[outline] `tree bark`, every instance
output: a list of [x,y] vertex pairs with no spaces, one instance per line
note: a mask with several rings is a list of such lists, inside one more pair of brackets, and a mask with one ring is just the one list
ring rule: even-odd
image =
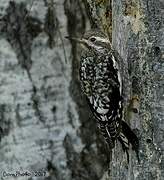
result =
[[[156,179],[162,180],[164,176],[163,171],[164,160],[163,155],[164,146],[163,145],[163,128],[164,108],[163,104],[164,100],[163,95],[164,72],[163,63],[164,25],[163,21],[164,11],[164,3],[159,0],[117,0],[112,2],[112,40],[113,48],[117,50],[123,59],[127,69],[130,82],[127,89],[126,96],[127,101],[125,109],[125,119],[131,126],[138,136],[140,141],[140,164],[138,164],[134,152],[130,151],[130,161],[128,165],[127,162],[126,157],[118,143],[113,152],[110,172],[111,172],[109,179],[125,180]],[[102,19],[106,11],[102,4],[107,1],[99,1],[100,3],[97,8],[95,1],[87,0],[90,5],[90,10],[94,20],[101,15],[100,19]],[[95,13],[101,8],[101,13]]]
[[34,1],[17,0],[13,1],[5,0],[0,2],[0,7],[1,11],[0,18],[0,38],[0,120],[1,133],[0,154],[0,173],[1,179],[16,179],[22,180],[27,179],[35,179],[36,174],[37,179],[76,180],[88,180],[92,179],[97,180],[101,178],[107,164],[106,155],[105,143],[98,137],[95,123],[92,119],[92,116],[79,87],[78,72],[79,53],[76,44],[63,38],[68,35],[72,36],[82,34],[88,26],[88,18],[82,1],[70,0],[63,0],[56,2],[52,0]]
[[157,0],[145,0],[137,1],[139,0],[121,1],[117,0],[113,2],[113,35],[112,37],[113,47],[116,48],[126,62],[127,60],[129,74],[131,83],[130,101],[133,108],[136,104],[137,99],[139,106],[139,113],[134,113],[131,107],[130,112],[129,122],[137,134],[140,140],[140,165],[136,161],[135,154],[131,152],[131,159],[129,164],[126,168],[121,154],[115,158],[118,153],[118,149],[115,149],[115,157],[113,157],[113,166],[112,173],[113,179],[128,179],[132,180],[149,179],[163,179],[164,175],[162,170],[164,165],[163,152],[164,148],[163,143],[163,124],[162,120],[164,117],[164,108],[163,104],[164,100],[163,95],[163,82],[164,77],[163,70],[163,62],[164,26],[163,22],[164,10],[164,2]]

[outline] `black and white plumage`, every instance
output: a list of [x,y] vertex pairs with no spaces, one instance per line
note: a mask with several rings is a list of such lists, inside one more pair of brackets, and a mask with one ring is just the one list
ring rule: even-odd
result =
[[110,42],[104,33],[96,29],[97,30],[91,30],[85,33],[81,39],[73,38],[70,39],[77,41],[83,46],[80,64],[80,76],[81,86],[89,104],[94,116],[98,123],[99,128],[106,141],[111,149],[115,147],[115,141],[118,139],[122,145],[123,149],[128,153],[129,143],[131,144],[133,149],[138,153],[138,147],[139,145],[137,137],[126,123],[126,122],[122,120],[123,102],[122,93],[123,89],[119,66],[119,60],[111,46]]
[[81,59],[80,68],[80,74],[81,86],[85,95],[86,95],[88,102],[95,117],[98,122],[101,131],[109,145],[112,149],[114,147],[114,143],[116,139],[119,134],[120,128],[120,122],[122,115],[122,99],[121,94],[122,90],[121,86],[122,86],[120,79],[120,75],[118,69],[117,63],[111,53],[106,52],[100,53],[92,52],[92,48],[91,50],[84,52]]

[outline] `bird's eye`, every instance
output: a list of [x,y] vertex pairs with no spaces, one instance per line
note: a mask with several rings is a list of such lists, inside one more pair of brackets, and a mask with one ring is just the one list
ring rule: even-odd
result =
[[96,38],[92,37],[90,39],[91,42],[95,42],[96,40]]

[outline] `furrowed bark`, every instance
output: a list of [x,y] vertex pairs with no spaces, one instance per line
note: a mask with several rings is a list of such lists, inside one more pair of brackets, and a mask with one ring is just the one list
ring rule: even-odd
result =
[[[163,47],[164,41],[164,36],[163,32],[164,28],[163,20],[164,10],[164,3],[161,1],[136,0],[124,1],[113,1],[113,45],[119,52],[125,61],[127,61],[131,84],[130,103],[129,114],[128,119],[131,126],[134,129],[140,140],[140,164],[137,163],[134,152],[131,152],[131,157],[130,164],[126,167],[124,164],[124,159],[121,159],[121,155],[117,156],[117,161],[113,158],[114,165],[112,172],[113,179],[117,179],[116,177],[123,179],[137,180],[144,179],[163,179],[163,150],[164,150],[162,134],[163,134],[163,124],[162,120],[164,116],[163,95],[164,92],[162,87],[164,74],[163,73],[163,55],[164,51]],[[115,148],[115,157],[117,151]],[[138,111],[134,111],[133,107]],[[121,163],[118,162],[121,160]]]
[[84,5],[81,1],[71,0],[55,1],[51,0],[29,1],[10,1],[5,0],[0,2],[1,11],[0,18],[0,42],[0,120],[0,131],[1,135],[0,150],[0,177],[11,180],[16,178],[9,174],[15,174],[17,170],[21,173],[27,172],[32,174],[28,176],[18,176],[17,179],[22,180],[27,179],[31,180],[36,178],[34,172],[39,172],[44,173],[36,179],[55,180],[81,180],[83,179],[88,180],[92,179],[97,180],[103,176],[107,162],[104,145],[101,139],[97,134],[96,125],[91,114],[79,87],[78,71],[79,53],[76,44],[63,38],[68,35],[81,35],[89,24]]

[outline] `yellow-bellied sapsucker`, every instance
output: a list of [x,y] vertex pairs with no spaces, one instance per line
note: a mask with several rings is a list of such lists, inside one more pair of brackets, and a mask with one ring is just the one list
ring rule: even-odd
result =
[[87,98],[87,100],[95,118],[97,120],[100,130],[105,138],[111,149],[115,147],[115,142],[118,138],[123,148],[123,150],[127,152],[127,157],[128,155],[129,144],[131,144],[133,149],[138,153],[139,142],[137,137],[130,128],[125,121],[122,120],[123,103],[122,90],[123,92],[121,73],[120,75],[119,61],[118,57],[115,55],[114,51],[111,47],[111,43],[107,37],[104,33],[96,29],[86,32],[82,38],[69,38],[81,44],[83,48],[81,57],[80,66],[80,74],[81,86],[83,91]]

